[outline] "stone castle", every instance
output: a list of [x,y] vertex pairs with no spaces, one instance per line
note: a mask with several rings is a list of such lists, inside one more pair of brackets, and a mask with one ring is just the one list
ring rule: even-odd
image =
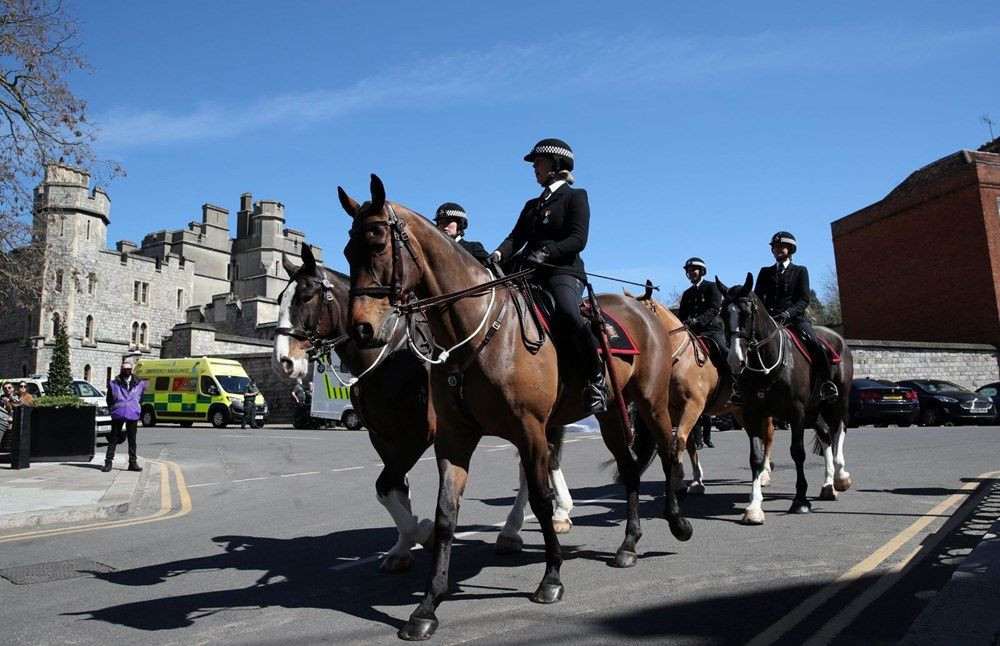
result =
[[101,188],[89,189],[89,172],[60,164],[47,166],[43,182],[35,190],[33,241],[42,249],[42,266],[35,269],[42,283],[40,299],[27,310],[0,312],[0,377],[18,377],[47,372],[57,321],[65,323],[70,343],[73,378],[84,378],[101,388],[117,371],[123,356],[133,353],[156,357],[219,355],[261,355],[270,351],[278,312],[278,295],[288,282],[280,261],[284,252],[297,259],[305,242],[304,233],[285,227],[284,205],[271,199],[254,202],[249,192],[241,196],[234,237],[230,237],[229,210],[209,204],[202,205],[201,222],[192,222],[184,229],[148,233],[139,245],[121,240],[110,250],[107,241],[111,200]]

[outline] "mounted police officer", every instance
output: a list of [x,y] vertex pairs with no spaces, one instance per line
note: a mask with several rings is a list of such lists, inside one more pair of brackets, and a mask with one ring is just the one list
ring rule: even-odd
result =
[[607,390],[604,379],[604,365],[598,353],[595,339],[580,312],[580,304],[584,288],[584,263],[580,255],[586,246],[589,230],[590,211],[586,190],[572,188],[574,156],[569,144],[557,139],[542,139],[523,159],[532,163],[536,180],[543,188],[542,195],[527,201],[512,231],[491,256],[496,262],[518,259],[522,265],[536,267],[535,277],[553,297],[555,302],[554,325],[571,341],[584,368],[587,381],[584,391],[584,407],[591,413],[605,411]]
[[[723,298],[718,286],[712,281],[703,280],[708,270],[702,258],[692,257],[685,262],[683,268],[692,286],[683,292],[680,303],[679,317],[685,326],[698,336],[710,339],[714,342],[723,360],[719,362],[718,369],[721,377],[724,371],[729,374],[724,358],[728,353],[728,345],[725,339],[723,324],[720,315]],[[697,448],[701,449],[703,445],[714,448],[711,438],[711,424],[709,416],[702,416],[695,438]]]
[[466,240],[464,236],[468,225],[468,217],[466,211],[457,203],[447,202],[438,207],[436,211],[434,221],[437,227],[454,240],[464,249],[474,256],[477,260],[484,264],[489,260],[489,254],[480,242]]
[[838,389],[831,379],[831,368],[825,351],[819,341],[806,312],[811,297],[807,267],[792,264],[791,259],[798,249],[795,237],[787,231],[779,231],[772,236],[770,244],[771,251],[775,259],[775,264],[761,268],[753,291],[763,302],[769,313],[778,323],[794,329],[803,340],[820,384],[819,396],[822,401],[837,397]]

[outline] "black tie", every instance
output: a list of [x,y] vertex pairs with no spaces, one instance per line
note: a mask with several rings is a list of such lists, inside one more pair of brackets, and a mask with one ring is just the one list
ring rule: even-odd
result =
[[541,196],[541,201],[543,202],[547,200],[551,194],[551,191],[549,187],[546,187],[543,191],[542,195]]

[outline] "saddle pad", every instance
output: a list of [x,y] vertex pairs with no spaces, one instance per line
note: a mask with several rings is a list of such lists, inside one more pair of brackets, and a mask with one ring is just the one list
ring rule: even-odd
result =
[[[791,328],[785,326],[784,330],[790,337],[796,347],[809,363],[812,364],[812,359],[800,338]],[[830,343],[826,339],[819,335],[817,337],[823,346],[827,349],[831,364],[837,364],[843,361],[842,357]]]
[[[639,355],[640,351],[631,335],[623,324],[606,311],[603,311],[603,315],[610,348],[612,356],[622,356]],[[551,337],[552,333],[547,313],[534,302],[535,311],[545,330]],[[585,319],[591,320],[589,304],[584,302],[580,305],[581,313]],[[598,339],[598,351],[603,352],[600,346],[600,339]]]

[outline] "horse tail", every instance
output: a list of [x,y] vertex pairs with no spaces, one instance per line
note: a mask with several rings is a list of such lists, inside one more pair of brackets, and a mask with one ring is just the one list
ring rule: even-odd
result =
[[814,431],[814,434],[812,446],[812,450],[813,454],[820,456],[824,456],[825,447],[830,445],[830,441],[824,442],[819,431]]
[[559,469],[565,431],[565,426],[558,426],[547,429],[547,438],[549,453],[549,470],[552,471]]
[[[635,465],[640,476],[649,468],[657,454],[656,440],[651,431],[639,415],[635,415],[634,420],[634,435],[633,450],[636,456]],[[612,458],[600,464],[602,470],[616,464],[616,460]],[[615,483],[622,484],[621,472],[616,468],[613,479]]]

